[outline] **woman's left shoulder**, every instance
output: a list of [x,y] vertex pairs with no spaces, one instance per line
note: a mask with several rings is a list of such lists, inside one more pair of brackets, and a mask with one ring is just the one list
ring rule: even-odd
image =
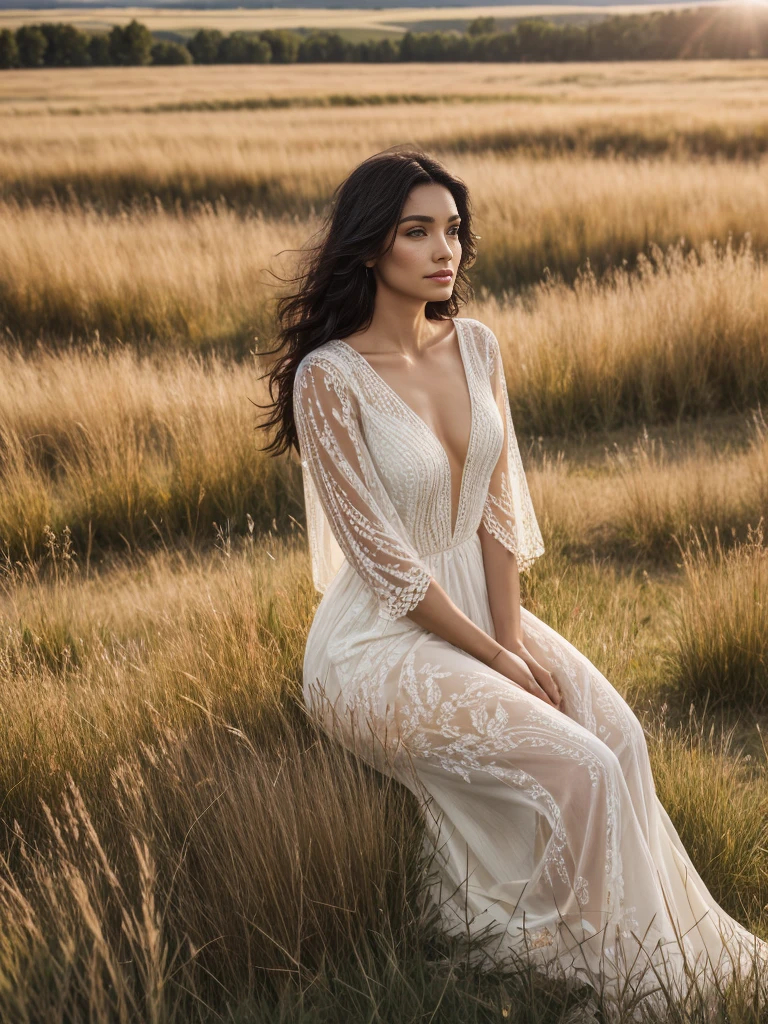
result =
[[488,371],[493,372],[499,348],[497,339],[492,329],[478,319],[467,317],[459,318],[473,341],[477,352],[482,358]]

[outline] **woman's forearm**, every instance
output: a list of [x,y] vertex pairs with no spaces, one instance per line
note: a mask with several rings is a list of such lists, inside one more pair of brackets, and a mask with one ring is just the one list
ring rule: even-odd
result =
[[462,612],[434,578],[425,595],[416,607],[406,614],[418,625],[439,636],[487,664],[499,652],[500,646],[514,652],[522,640],[519,574],[516,557],[511,553],[482,526],[478,531],[481,543],[490,609],[494,627],[495,639],[478,626]]
[[441,637],[487,665],[501,650],[500,643],[478,626],[461,611],[435,579],[432,579],[425,595],[414,609],[406,613],[410,619],[423,628]]
[[480,533],[494,637],[486,633],[463,613],[434,578],[417,606],[406,614],[411,620],[494,669],[531,694],[538,697],[555,708],[562,710],[562,693],[550,672],[536,661],[525,648],[521,625],[519,573],[517,559],[481,526]]
[[515,555],[510,552],[481,524],[478,533],[481,543],[489,603],[496,638],[501,645],[512,651],[523,641],[520,608],[520,585],[518,563]]

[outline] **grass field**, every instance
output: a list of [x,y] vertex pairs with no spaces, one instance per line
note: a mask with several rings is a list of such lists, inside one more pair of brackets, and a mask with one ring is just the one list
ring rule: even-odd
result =
[[[72,24],[85,31],[105,31],[115,24],[124,25],[135,17],[154,32],[171,32],[185,38],[199,28],[215,28],[225,32],[284,28],[300,30],[310,29],[360,32],[361,38],[396,37],[407,31],[430,31],[440,28],[461,30],[474,18],[492,16],[502,28],[523,17],[545,16],[555,21],[581,21],[616,14],[642,14],[651,11],[677,8],[680,4],[573,5],[550,4],[479,7],[338,9],[315,8],[194,10],[133,7],[129,8],[58,8],[54,10],[12,9],[0,11],[0,27],[15,29],[23,24],[32,24],[51,20]],[[712,0],[697,0],[696,6],[707,6]]]
[[[758,120],[768,92],[764,60],[714,60],[710,61],[656,61],[549,64],[408,64],[407,69],[375,64],[348,64],[332,73],[323,65],[209,65],[174,67],[99,68],[96,75],[93,69],[73,68],[5,71],[0,78],[0,109],[3,115],[85,113],[139,110],[148,113],[184,109],[184,104],[197,104],[196,110],[215,112],[228,104],[268,103],[302,107],[372,105],[385,108],[379,114],[403,117],[396,101],[417,103],[437,99],[449,104],[453,118],[464,102],[472,103],[472,117],[476,116],[478,102],[510,102],[524,115],[528,103],[549,103],[568,112],[582,101],[592,112],[602,105],[622,117],[646,106],[650,111],[709,121],[726,137],[732,132],[731,121]],[[400,122],[398,139],[410,124]],[[343,136],[335,136],[333,142],[338,146]]]
[[[523,602],[591,658],[633,706],[645,726],[658,792],[705,882],[728,912],[768,939],[768,556],[764,536],[768,497],[768,230],[766,61],[582,65],[471,65],[347,66],[144,68],[6,72],[0,76],[0,816],[0,1021],[350,1021],[577,1021],[573,992],[503,969],[478,977],[438,932],[427,900],[422,827],[412,797],[317,732],[300,700],[304,641],[318,599],[310,580],[298,459],[263,457],[255,401],[266,401],[260,352],[271,346],[277,281],[318,226],[331,190],[360,159],[393,143],[413,141],[439,156],[471,186],[480,249],[467,314],[488,323],[500,339],[514,419],[547,552],[523,581]],[[759,1024],[766,1012],[732,990],[724,1001],[730,1022]],[[387,23],[404,12],[370,12]],[[294,16],[274,9],[241,16]]]

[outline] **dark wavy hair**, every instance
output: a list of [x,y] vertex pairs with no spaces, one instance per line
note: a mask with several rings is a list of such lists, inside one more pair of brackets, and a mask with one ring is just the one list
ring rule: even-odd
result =
[[299,283],[297,292],[280,297],[277,303],[278,345],[261,355],[280,353],[269,371],[269,391],[273,403],[262,407],[274,412],[258,429],[278,428],[272,441],[261,450],[276,456],[291,448],[299,450],[293,410],[293,385],[297,367],[303,356],[331,339],[344,338],[371,325],[377,284],[373,273],[368,272],[364,261],[378,258],[394,246],[394,231],[411,189],[420,184],[438,183],[450,190],[461,218],[458,236],[463,249],[452,294],[449,299],[426,302],[425,317],[437,321],[453,317],[473,295],[466,271],[474,263],[477,251],[471,225],[471,213],[468,187],[440,162],[417,148],[409,148],[394,147],[375,154],[360,163],[334,190],[318,244],[296,251],[303,252],[297,275],[286,280]]

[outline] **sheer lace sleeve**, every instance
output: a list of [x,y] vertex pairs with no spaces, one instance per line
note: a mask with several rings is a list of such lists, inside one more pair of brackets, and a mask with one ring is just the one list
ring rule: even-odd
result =
[[511,416],[510,406],[499,342],[492,330],[484,325],[486,334],[486,363],[492,389],[504,427],[504,440],[498,461],[492,473],[483,510],[482,521],[487,530],[508,550],[516,555],[519,570],[527,569],[544,551],[543,539],[538,525],[528,487]]
[[293,403],[302,467],[314,586],[322,593],[345,558],[377,596],[380,617],[395,620],[414,608],[425,595],[432,578],[429,570],[421,561],[375,469],[360,428],[359,407],[345,377],[331,360],[314,357],[301,360],[294,380]]

